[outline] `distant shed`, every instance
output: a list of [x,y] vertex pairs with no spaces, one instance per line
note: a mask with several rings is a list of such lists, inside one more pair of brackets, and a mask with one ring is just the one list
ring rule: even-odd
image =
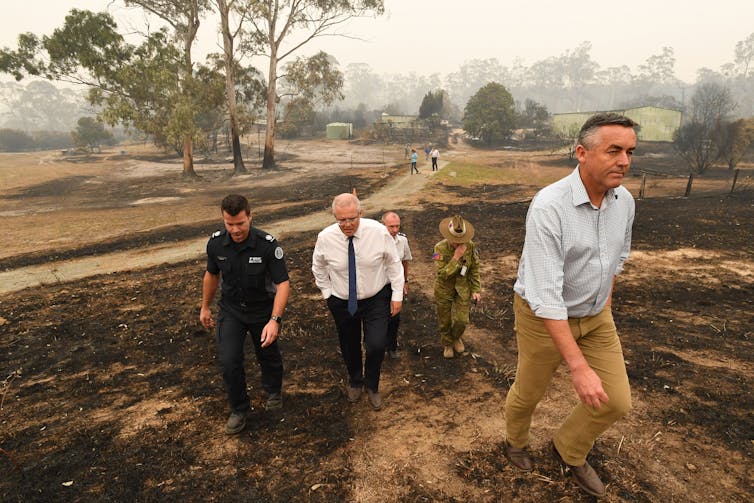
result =
[[346,140],[351,139],[353,131],[352,123],[341,123],[337,122],[333,123],[327,124],[326,129],[326,137],[329,139],[344,139]]
[[[681,111],[651,106],[645,106],[619,110],[611,110],[611,112],[623,114],[638,123],[640,127],[637,136],[639,140],[650,141],[662,141],[669,142],[673,141],[673,134],[680,127],[682,115]],[[597,111],[552,114],[553,131],[562,135],[572,137],[576,136],[582,124]]]

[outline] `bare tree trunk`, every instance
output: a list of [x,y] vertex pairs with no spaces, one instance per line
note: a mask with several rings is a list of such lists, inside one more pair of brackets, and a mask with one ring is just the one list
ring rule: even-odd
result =
[[226,91],[231,127],[233,162],[234,167],[233,174],[243,174],[248,172],[243,161],[240,140],[240,130],[238,122],[237,106],[235,92],[235,84],[234,45],[233,37],[230,32],[229,19],[229,10],[226,0],[217,0],[217,4],[220,12],[224,49],[224,60],[226,79]]
[[183,145],[183,171],[182,173],[184,177],[189,177],[193,178],[198,177],[196,173],[193,166],[193,141],[191,135],[185,135]]
[[267,113],[265,137],[265,145],[262,169],[274,168],[275,164],[274,148],[276,119],[277,99],[276,89],[277,71],[277,48],[274,43],[271,46],[269,70],[267,96]]

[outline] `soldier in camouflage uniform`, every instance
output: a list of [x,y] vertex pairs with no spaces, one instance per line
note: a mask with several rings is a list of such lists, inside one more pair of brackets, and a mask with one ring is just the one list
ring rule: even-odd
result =
[[436,274],[434,293],[441,341],[444,347],[443,354],[444,358],[454,358],[454,352],[462,354],[465,349],[462,338],[465,328],[469,321],[469,308],[471,299],[476,303],[481,300],[481,290],[479,270],[479,260],[477,248],[471,240],[474,235],[474,227],[460,216],[454,216],[443,219],[438,228],[445,239],[435,245],[433,259],[436,265]]

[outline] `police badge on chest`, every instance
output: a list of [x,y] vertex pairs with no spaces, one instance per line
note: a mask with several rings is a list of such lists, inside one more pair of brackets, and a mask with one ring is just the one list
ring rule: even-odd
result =
[[262,262],[262,257],[249,257],[248,263],[251,264],[261,264]]

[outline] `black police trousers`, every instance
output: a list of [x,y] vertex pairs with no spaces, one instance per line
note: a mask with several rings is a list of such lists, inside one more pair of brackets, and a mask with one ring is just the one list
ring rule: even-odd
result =
[[260,339],[262,330],[267,322],[253,322],[235,314],[226,309],[221,309],[217,321],[217,345],[221,369],[231,408],[234,412],[245,412],[250,409],[250,405],[246,387],[246,379],[244,367],[244,344],[247,333],[251,336],[255,351],[257,360],[261,368],[261,378],[262,388],[268,393],[281,393],[283,370],[282,359],[277,340],[265,348],[262,348]]
[[[358,301],[358,308],[355,315],[351,316],[348,311],[347,300],[340,299],[332,295],[327,299],[327,304],[333,316],[338,333],[341,352],[349,374],[350,387],[359,387],[363,385],[374,392],[378,391],[381,367],[387,343],[387,325],[390,314],[391,287],[389,283],[373,297]],[[362,325],[365,356],[362,372]]]

